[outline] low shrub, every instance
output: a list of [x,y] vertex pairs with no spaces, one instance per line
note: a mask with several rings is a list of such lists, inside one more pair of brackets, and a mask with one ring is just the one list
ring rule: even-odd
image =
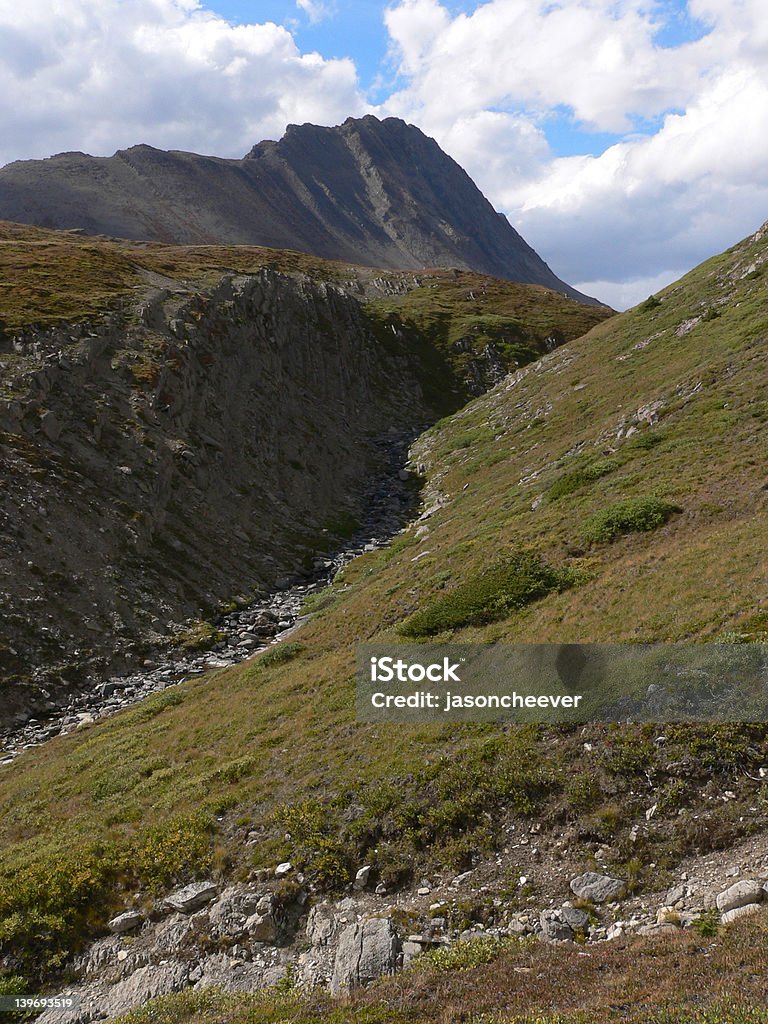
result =
[[619,501],[599,511],[587,519],[582,530],[582,537],[585,543],[590,544],[609,542],[626,533],[651,531],[664,524],[674,513],[682,511],[680,507],[657,497],[643,497]]
[[297,642],[285,642],[276,645],[267,650],[256,659],[253,665],[253,671],[262,671],[273,666],[285,663],[296,657],[305,650],[305,646]]
[[547,497],[549,501],[555,501],[576,491],[609,474],[619,467],[619,462],[614,459],[601,459],[582,467],[569,471],[558,478],[547,491]]
[[428,970],[440,972],[453,972],[472,969],[490,963],[519,941],[511,938],[502,939],[487,936],[457,942],[449,947],[429,950],[421,954],[414,963],[413,968],[417,970]]
[[571,585],[575,579],[570,571],[549,566],[538,554],[525,550],[520,550],[504,557],[469,577],[452,590],[413,614],[399,626],[400,634],[411,637],[423,637],[469,625],[482,625],[504,617],[551,593],[560,591]]
[[11,955],[15,964],[31,977],[40,978],[61,967],[74,951],[95,934],[116,907],[115,898],[118,886],[141,887],[158,894],[177,882],[187,881],[209,870],[212,845],[212,823],[202,811],[173,819],[139,833],[125,847],[114,843],[96,843],[73,848],[66,853],[53,852],[47,861],[36,861],[15,871],[4,872],[0,877],[0,959]]

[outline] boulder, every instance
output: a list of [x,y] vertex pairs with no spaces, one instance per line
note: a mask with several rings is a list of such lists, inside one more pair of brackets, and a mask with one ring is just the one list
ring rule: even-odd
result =
[[53,411],[48,410],[42,414],[40,421],[40,425],[46,437],[52,442],[56,442],[60,437],[62,430],[61,424]]
[[199,964],[198,969],[199,977],[193,986],[197,989],[215,987],[227,992],[254,991],[264,986],[264,966],[258,963],[244,962],[223,953],[215,953],[204,958]]
[[567,922],[562,919],[558,910],[543,910],[540,915],[540,920],[541,930],[540,937],[542,941],[552,942],[571,941],[574,939],[575,935],[574,931]]
[[618,899],[624,893],[625,883],[621,880],[594,872],[587,872],[575,878],[570,882],[570,888],[577,897],[581,899],[589,900],[595,903],[602,903]]
[[328,987],[333,969],[333,955],[331,949],[327,947],[314,947],[309,950],[299,954],[295,962],[294,969],[295,982],[298,987],[303,988]]
[[306,930],[307,938],[311,945],[317,947],[328,946],[332,941],[338,928],[336,916],[332,907],[326,903],[315,905],[309,912]]
[[760,902],[764,895],[761,882],[750,879],[744,879],[735,883],[720,893],[716,899],[717,910],[722,914],[749,904],[756,904]]
[[680,929],[678,925],[672,922],[663,922],[661,923],[654,923],[642,926],[638,930],[638,934],[648,936],[671,933],[677,933]]
[[244,928],[255,941],[270,944],[278,940],[280,930],[279,926],[277,909],[274,897],[270,894],[262,897],[258,902],[255,913],[246,920]]
[[166,905],[182,913],[191,913],[199,909],[216,897],[217,893],[217,887],[215,883],[208,881],[202,881],[193,883],[167,896],[164,901]]
[[240,886],[232,886],[227,888],[218,900],[209,908],[208,915],[212,936],[217,937],[235,939],[242,937],[246,931],[246,920],[257,911],[260,896]]
[[753,915],[761,910],[761,905],[754,903],[741,905],[722,913],[721,922],[724,924],[729,924],[740,918]]
[[108,922],[108,926],[111,932],[115,934],[123,934],[139,928],[144,921],[144,917],[140,912],[133,910],[129,910],[115,917]]
[[560,918],[571,928],[575,931],[585,930],[589,923],[589,918],[588,914],[581,910],[565,904],[559,911]]
[[358,870],[355,876],[353,887],[356,890],[362,890],[366,888],[371,874],[372,869],[370,865],[365,865]]
[[156,997],[181,990],[187,985],[188,980],[189,964],[171,961],[165,964],[145,966],[134,972],[122,981],[110,987],[100,1005],[104,1015],[108,1017],[118,1016]]
[[274,878],[280,879],[285,877],[293,870],[293,866],[291,862],[282,862],[275,867]]
[[392,922],[386,918],[369,918],[361,922],[348,925],[341,934],[335,960],[330,992],[335,995],[366,985],[382,975],[393,974],[400,965],[401,943]]
[[681,918],[679,913],[673,906],[663,906],[658,909],[656,915],[656,925],[669,924],[679,926],[681,922]]

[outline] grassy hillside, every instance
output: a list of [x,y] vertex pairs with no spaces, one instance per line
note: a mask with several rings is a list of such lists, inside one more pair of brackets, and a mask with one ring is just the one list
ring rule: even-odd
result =
[[[422,870],[458,869],[498,848],[506,827],[533,819],[542,825],[540,846],[576,867],[593,866],[596,847],[608,845],[610,865],[637,886],[664,885],[667,870],[686,853],[714,848],[767,825],[764,787],[746,775],[768,761],[768,726],[669,726],[660,745],[652,727],[521,728],[486,726],[365,726],[354,721],[354,642],[413,635],[413,613],[440,610],[423,633],[442,639],[498,641],[766,640],[768,633],[768,597],[765,578],[766,492],[766,243],[756,236],[700,267],[654,298],[518,372],[419,439],[412,462],[424,477],[427,517],[390,546],[356,560],[314,605],[314,618],[278,653],[191,681],[128,712],[32,751],[0,773],[1,950],[14,949],[25,971],[53,962],[138,886],[147,893],[201,872],[239,874],[288,856],[324,888],[342,887],[357,864],[371,862],[390,885],[406,884]],[[534,558],[571,582],[509,604],[501,564]],[[359,1019],[391,1020],[370,1006]],[[644,810],[655,801],[659,810],[648,824]],[[717,797],[725,787],[736,794],[725,803]]]
[[[558,341],[575,337],[610,314],[610,309],[586,306],[544,289],[444,271],[400,275],[313,258],[299,253],[247,247],[174,247],[91,238],[0,223],[0,521],[7,534],[0,602],[9,610],[0,620],[1,727],[24,708],[40,709],[53,691],[66,693],[89,677],[152,655],[162,637],[180,633],[178,623],[208,615],[312,563],[336,543],[329,531],[362,515],[361,498],[381,455],[371,442],[393,428],[411,433],[461,405],[522,359],[530,360]],[[459,350],[448,327],[428,333],[402,326],[396,311],[404,296],[462,326]],[[490,354],[484,335],[473,327],[493,315],[502,346]],[[505,336],[525,338],[525,353],[502,351]]]

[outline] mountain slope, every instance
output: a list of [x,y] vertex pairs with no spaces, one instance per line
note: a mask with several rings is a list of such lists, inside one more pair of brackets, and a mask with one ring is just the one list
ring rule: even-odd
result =
[[395,268],[453,266],[525,283],[540,284],[584,301],[585,297],[559,279],[501,215],[495,212],[465,172],[417,128],[393,117],[381,121],[369,115],[334,128],[290,125],[282,140],[260,142],[241,160],[229,160],[174,151],[166,152],[140,145],[103,159],[70,152],[41,161],[14,162],[0,169],[0,218],[52,228],[80,228],[88,233],[182,244],[247,244],[294,250],[365,265]]
[[[507,372],[611,314],[606,308],[582,305],[538,286],[524,286],[460,272],[436,271],[420,276],[370,271],[289,253],[245,247],[172,248],[158,244],[129,245],[0,223],[0,474],[0,526],[3,530],[0,631],[0,722],[48,707],[52,688],[67,693],[76,683],[97,682],[108,665],[135,663],[182,619],[200,616],[308,567],[362,519],[365,493],[382,465],[381,444],[390,431],[413,434]],[[437,320],[430,331],[420,324],[431,311]]]
[[[768,631],[765,555],[768,503],[765,485],[767,292],[768,244],[764,229],[649,300],[519,371],[421,437],[411,464],[426,476],[424,516],[385,551],[374,551],[349,564],[281,654],[198,678],[141,706],[22,755],[2,777],[2,909],[10,922],[0,936],[0,948],[39,964],[41,914],[46,923],[45,955],[68,948],[95,925],[86,901],[120,908],[127,894],[214,870],[229,878],[291,858],[317,887],[346,885],[360,864],[371,864],[392,891],[425,877],[485,865],[484,910],[457,909],[503,922],[528,902],[518,880],[524,875],[541,898],[568,899],[567,874],[599,865],[639,888],[667,890],[673,869],[685,856],[727,847],[768,825],[760,768],[768,762],[768,726],[665,726],[662,738],[646,726],[523,727],[486,725],[372,726],[354,720],[355,642],[398,637],[414,612],[432,607],[505,553],[529,549],[574,574],[573,586],[481,625],[456,622],[439,637],[462,640],[764,640]],[[588,530],[621,504],[654,498],[681,509],[653,530],[624,528],[606,538]],[[558,867],[547,880],[543,864]]]

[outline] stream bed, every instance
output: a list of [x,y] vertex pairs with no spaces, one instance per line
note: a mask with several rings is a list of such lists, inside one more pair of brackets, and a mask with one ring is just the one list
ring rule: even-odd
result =
[[412,520],[419,498],[410,473],[405,468],[409,446],[419,431],[406,433],[394,432],[374,442],[384,463],[384,472],[374,480],[364,502],[365,517],[359,529],[343,546],[326,555],[318,555],[311,570],[260,598],[247,607],[223,616],[214,623],[222,638],[205,652],[185,653],[178,650],[144,664],[131,673],[107,677],[86,693],[79,693],[44,720],[32,718],[20,728],[0,737],[0,765],[9,765],[22,752],[135,704],[154,694],[205,672],[237,664],[287,637],[309,618],[301,616],[302,606],[311,595],[328,586],[348,562],[366,552],[384,547]]

